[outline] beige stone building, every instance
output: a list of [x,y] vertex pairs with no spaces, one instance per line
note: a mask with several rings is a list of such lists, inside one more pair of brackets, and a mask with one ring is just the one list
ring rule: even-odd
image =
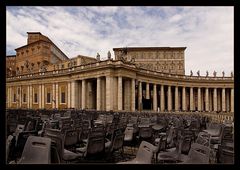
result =
[[80,55],[74,58],[69,59],[50,39],[40,33],[28,33],[28,44],[16,49],[16,56],[7,56],[7,63],[6,94],[7,98],[6,103],[7,108],[24,108],[39,109],[43,108],[50,109],[55,108],[59,109],[68,108],[86,109],[126,111],[138,111],[147,110],[164,112],[175,111],[221,112],[234,113],[234,80],[233,76],[229,77],[203,76],[189,76],[185,75],[184,52],[187,47],[150,47],[114,48],[115,60],[108,54],[108,59],[103,61],[97,58]]

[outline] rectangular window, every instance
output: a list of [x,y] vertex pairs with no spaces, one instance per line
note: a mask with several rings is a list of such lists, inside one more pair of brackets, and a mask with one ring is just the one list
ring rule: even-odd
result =
[[51,94],[49,93],[47,93],[47,103],[51,103]]
[[38,101],[38,97],[37,93],[34,93],[34,103],[37,103]]
[[24,92],[23,97],[23,102],[26,102],[26,94]]
[[65,92],[62,92],[61,95],[61,103],[65,103]]
[[16,102],[16,94],[14,92],[13,101],[14,102]]

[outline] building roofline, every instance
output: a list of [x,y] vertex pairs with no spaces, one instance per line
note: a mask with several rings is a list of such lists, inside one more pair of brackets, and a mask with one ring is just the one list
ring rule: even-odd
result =
[[38,34],[42,35],[41,32],[27,32],[27,34]]
[[16,57],[16,55],[8,55],[5,57]]
[[25,45],[15,49],[15,51],[25,47],[29,45],[35,44],[39,42],[44,42],[51,43],[59,50],[60,50],[60,52],[64,55],[66,59],[70,59],[66,56],[66,54],[62,52],[62,49],[61,51],[49,38],[47,39],[51,41],[41,40],[40,40],[30,43],[31,44],[27,44]]
[[121,48],[113,48],[113,51],[118,51],[126,49],[130,51],[146,50],[184,50],[188,47],[123,47]]

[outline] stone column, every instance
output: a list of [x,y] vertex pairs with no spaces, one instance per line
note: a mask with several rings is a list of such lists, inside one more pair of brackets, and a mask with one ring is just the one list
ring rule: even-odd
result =
[[149,83],[146,83],[146,99],[150,99],[149,85]]
[[179,104],[178,97],[178,86],[175,86],[175,111],[179,111],[179,107],[178,102]]
[[205,110],[208,111],[209,111],[209,93],[208,88],[205,88]]
[[214,88],[213,100],[214,106],[214,110],[212,111],[217,111],[217,88]]
[[140,112],[142,109],[142,83],[140,80],[139,82],[138,91],[139,89],[138,94],[138,108]]
[[86,80],[82,80],[82,109],[85,109],[86,105]]
[[153,84],[153,110],[156,111],[157,111],[157,85],[155,84]]
[[225,88],[223,88],[222,91],[222,111],[225,112],[226,110],[226,103],[225,92]]
[[193,111],[194,110],[193,105],[193,101],[194,103],[193,98],[193,87],[190,87],[190,111]]
[[132,88],[131,86],[131,110],[134,111],[135,111],[135,79],[132,79],[131,84]]
[[96,104],[97,110],[101,110],[101,79],[99,76],[97,79],[97,100]]
[[40,110],[42,107],[42,86],[41,83],[38,87],[38,104]]
[[112,93],[111,89],[113,89],[111,87],[112,77],[108,76],[106,76],[106,111],[108,111],[112,110],[113,103],[111,95]]
[[29,108],[32,108],[32,102],[33,98],[32,89],[32,85],[30,85],[29,90]]
[[186,111],[186,88],[184,87],[182,87],[182,110],[185,111]]
[[27,88],[27,108],[30,108],[30,85],[28,85]]
[[234,112],[234,90],[235,89],[231,88],[231,112]]
[[42,108],[45,108],[45,86],[46,85],[42,84],[42,100],[41,105],[42,103]]
[[52,88],[52,108],[54,109],[56,107],[56,103],[55,90],[56,90],[55,87],[55,83],[53,83]]
[[202,88],[198,87],[198,111],[202,111],[201,102],[201,89]]
[[9,103],[8,107],[11,107],[12,100],[10,99],[12,98],[11,95],[11,87],[8,87],[8,93]]
[[161,100],[160,103],[161,111],[164,111],[165,110],[164,99],[164,85],[161,85],[161,89],[160,93],[161,97],[160,95]]
[[168,86],[168,111],[171,111],[172,109],[172,99],[171,90],[171,86]]
[[56,107],[58,110],[59,98],[59,92],[58,94],[59,90],[59,87],[57,82],[56,85],[56,90],[55,94],[56,92],[55,97]]
[[122,78],[120,75],[118,78],[118,110],[123,110],[122,103]]
[[19,106],[21,109],[22,103],[22,87],[20,85],[19,90],[20,88],[19,92],[20,90],[19,97]]
[[71,82],[68,82],[67,89],[67,107],[70,108],[71,106]]
[[76,108],[76,102],[77,96],[76,98],[77,95],[76,90],[77,82],[78,81],[75,80],[71,81],[71,89],[70,87],[71,91],[71,108]]

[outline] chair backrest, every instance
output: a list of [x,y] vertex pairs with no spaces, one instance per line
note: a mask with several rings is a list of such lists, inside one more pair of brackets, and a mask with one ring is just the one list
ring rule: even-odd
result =
[[103,132],[101,135],[101,132],[97,132],[95,133],[91,133],[89,136],[87,146],[87,153],[86,151],[85,156],[94,155],[99,154],[104,152],[105,148],[105,136]]
[[210,148],[197,143],[193,143],[191,146],[191,148],[188,155],[189,158],[188,163],[207,164],[209,163],[210,153]]
[[131,124],[137,124],[138,122],[138,117],[136,116],[131,116],[128,123]]
[[21,164],[47,164],[51,163],[51,139],[42,137],[34,136],[29,136],[26,143],[20,160],[18,163]]
[[225,145],[227,143],[233,143],[234,141],[233,135],[234,137],[233,132],[233,127],[231,126],[224,126],[223,129],[221,139],[221,145]]
[[153,153],[155,149],[155,146],[148,142],[144,141],[142,141],[138,150],[137,153],[135,160],[140,163],[145,164],[151,164],[152,159],[153,157]]
[[219,145],[218,150],[218,159],[219,163],[232,164],[234,163],[234,152],[233,148],[231,151],[229,148],[229,147],[221,145]]
[[64,146],[66,147],[76,145],[79,140],[79,131],[78,131],[74,129],[70,129],[72,130],[67,130],[65,131],[64,140]]
[[126,127],[125,132],[124,130],[125,137],[124,135],[124,140],[132,140],[133,136],[134,127],[133,129],[133,127]]
[[150,127],[141,127],[139,130],[139,137],[145,139],[146,138],[148,138],[152,137],[152,128]]
[[56,129],[45,129],[44,137],[50,138],[51,140],[51,142],[52,146],[56,148],[59,156],[60,157],[60,161],[62,161],[64,152],[64,144],[63,139],[64,141],[64,136],[61,132],[60,130]]
[[118,129],[114,131],[113,137],[113,141],[111,151],[114,151],[119,149],[122,148],[124,141],[124,135],[120,129]]
[[140,123],[138,124],[145,125],[149,125],[150,123],[150,118],[146,117],[142,117],[141,119],[140,117]]

